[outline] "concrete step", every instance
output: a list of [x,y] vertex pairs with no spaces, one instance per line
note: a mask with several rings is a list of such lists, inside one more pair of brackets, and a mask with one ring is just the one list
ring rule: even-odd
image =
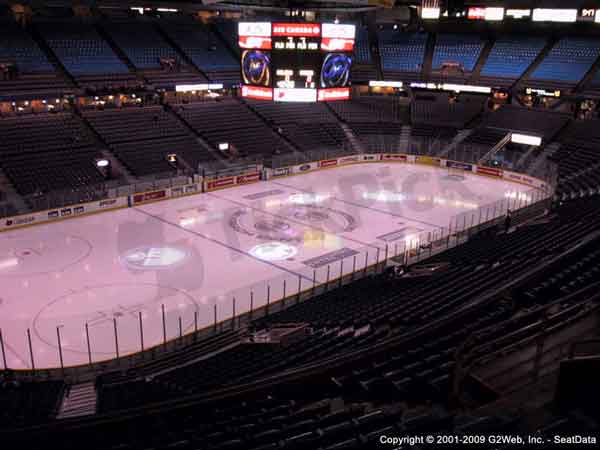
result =
[[411,153],[410,144],[410,139],[411,127],[408,125],[402,125],[401,132],[398,139],[399,151],[403,153]]
[[466,139],[475,129],[464,129],[459,131],[448,146],[442,149],[442,150],[438,156],[442,157],[446,157]]
[[361,141],[356,137],[350,127],[346,123],[338,122],[343,130],[346,137],[353,151],[360,153],[365,153],[365,149]]
[[83,115],[80,110],[75,109],[73,116],[79,120],[82,126],[100,150],[103,157],[109,161],[111,165],[113,173],[113,177],[125,179],[128,183],[135,183],[135,178],[129,171],[118,159],[111,151],[108,144],[103,139],[101,135],[97,133],[88,120]]
[[57,419],[63,419],[96,414],[97,396],[95,386],[93,382],[88,382],[70,386],[65,392],[59,410],[57,417]]

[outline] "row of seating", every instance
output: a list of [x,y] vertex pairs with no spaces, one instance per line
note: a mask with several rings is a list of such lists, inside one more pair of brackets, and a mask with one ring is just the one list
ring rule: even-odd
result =
[[458,63],[465,72],[472,72],[483,48],[485,44],[485,40],[483,40],[479,34],[438,33],[436,37],[436,42],[433,55],[432,68],[434,70],[442,69],[442,66],[447,63]]
[[437,102],[423,101],[415,100],[411,105],[411,122],[414,124],[425,124],[443,126],[457,128],[463,128],[477,116],[482,112],[482,104],[473,102],[461,103]]
[[208,76],[211,81],[219,82],[229,84],[234,84],[239,83],[239,63],[229,51],[219,37],[209,30],[197,24],[187,23],[172,23],[166,22],[161,25],[168,35],[191,60],[194,64]]
[[[537,83],[548,82],[572,86],[582,80],[600,54],[600,43],[597,39],[574,37],[562,37],[551,49],[531,75],[530,80]],[[548,40],[544,37],[503,34],[497,37],[481,69],[481,82],[506,84],[505,80],[515,80],[520,78],[531,65],[546,46]],[[395,78],[395,73],[405,73],[406,80],[413,81],[408,72],[421,72],[424,64],[426,42],[428,38],[427,33],[410,33],[386,28],[378,31],[379,48],[382,69],[386,78]],[[485,44],[485,40],[479,34],[453,33],[438,33],[435,37],[435,43],[432,60],[432,71],[441,70],[446,63],[457,63],[463,71],[468,73],[473,71]],[[598,74],[591,84],[600,84]]]
[[395,97],[360,97],[348,102],[335,102],[329,105],[339,119],[346,123],[359,140],[367,152],[396,152],[399,148],[403,124],[408,124],[410,119],[408,105]]
[[56,415],[66,385],[61,381],[31,382],[23,382],[14,380],[8,373],[0,377],[0,417],[0,428],[23,426],[29,426],[48,421]]
[[260,154],[269,155],[276,153],[287,153],[293,151],[293,147],[275,131],[266,126],[263,120],[245,105],[234,99],[194,103],[178,106],[176,110],[180,117],[217,149],[220,143],[228,143],[241,155],[256,155]]
[[368,30],[366,27],[356,27],[355,54],[356,62],[362,64],[372,64],[371,48],[370,50]]
[[559,185],[557,195],[564,199],[600,193],[600,164],[597,147],[600,140],[600,122],[596,120],[572,121],[561,136],[558,150],[551,156],[558,163]]
[[482,118],[482,126],[493,127],[498,129],[511,130],[524,133],[529,133],[544,138],[545,141],[551,140],[556,134],[560,130],[567,124],[570,118],[570,114],[566,113],[539,109],[534,109],[520,108],[516,106],[507,105],[494,112],[489,112]]
[[355,123],[377,122],[382,123],[408,123],[409,119],[408,108],[407,104],[402,102],[397,97],[377,97],[366,96],[362,97],[358,97],[346,102],[334,102],[329,105],[332,109],[341,120],[350,124]]
[[[199,82],[206,81],[198,69],[212,81],[233,85],[239,82],[236,22],[218,20],[213,29],[190,20],[138,20],[108,21],[98,24],[73,20],[36,21],[33,26],[81,87],[132,86],[138,81],[95,28],[99,25],[142,75],[144,71],[161,69],[161,59],[172,60],[178,68],[174,73],[170,70],[162,74],[162,78],[174,77],[168,81],[155,77],[149,81],[158,87],[170,87],[185,81],[176,79],[176,73],[182,72],[187,78]],[[600,43],[593,38],[563,37],[555,44],[529,78],[534,84],[544,82],[574,85],[582,80],[600,54]],[[48,58],[26,31],[12,22],[6,22],[2,32],[3,38],[0,47],[0,59],[16,62],[20,78],[32,73],[47,75],[46,86],[36,86],[31,83],[12,83],[9,87],[18,90],[41,90],[45,88],[57,93],[66,86]],[[481,69],[482,80],[515,80],[522,76],[546,45],[546,38],[533,36],[499,35]],[[404,75],[409,82],[423,69],[428,34],[407,32],[386,28],[378,30],[378,42],[381,65],[385,78],[394,79]],[[447,63],[456,63],[467,73],[474,70],[485,43],[478,33],[437,33],[433,49],[432,70],[439,71]],[[358,80],[367,81],[375,75],[367,28],[358,27],[355,51]],[[186,61],[190,61],[195,67],[189,67]],[[187,59],[180,56],[179,51],[183,52]]]
[[255,111],[266,120],[268,124],[277,129],[300,149],[304,151],[341,148],[346,143],[347,139],[336,118],[324,103],[301,103],[277,104],[272,102],[248,101],[247,105]]
[[[435,318],[433,311],[450,311],[448,305],[456,302],[457,295],[475,295],[509,275],[505,268],[512,267],[510,273],[517,274],[544,255],[555,254],[576,243],[584,236],[600,227],[598,210],[595,203],[577,207],[577,215],[568,208],[553,222],[519,228],[516,232],[494,239],[483,236],[432,259],[427,262],[451,262],[451,268],[432,277],[389,279],[380,276],[363,279],[254,322],[253,329],[267,329],[274,324],[309,323],[314,332],[291,346],[280,347],[267,344],[253,344],[241,345],[207,360],[203,360],[143,381],[139,379],[139,372],[130,391],[130,383],[118,378],[119,383],[104,383],[101,390],[105,410],[128,407],[176,396],[182,396],[252,379],[319,358],[353,352],[366,344],[380,341],[389,335],[388,329],[404,332]],[[513,312],[507,303],[500,302],[496,308],[445,338],[392,358],[388,357],[373,366],[334,380],[334,384],[346,395],[358,396],[357,389],[370,400],[423,398],[424,392],[443,392],[442,385],[446,388],[452,369],[452,356],[457,344],[475,330],[483,329],[510,318]],[[435,380],[428,391],[419,391],[423,378]],[[587,259],[591,270],[598,252],[592,252]],[[553,300],[540,295],[537,305],[544,305]],[[440,292],[439,303],[432,299]],[[519,258],[525,265],[514,263]],[[439,352],[432,352],[439,345]],[[151,383],[145,390],[144,383]]]
[[185,164],[182,168],[190,168],[195,171],[200,163],[208,161],[214,161],[214,157],[200,145],[190,131],[170,112],[159,106],[148,106],[89,111],[85,111],[83,116],[109,147],[124,166],[135,176],[143,176],[164,173],[173,173],[176,169],[167,160],[167,155],[175,153]]
[[26,31],[12,22],[2,21],[0,28],[0,59],[8,62],[13,61],[17,66],[19,72],[28,73],[44,73],[53,72],[54,68],[44,53],[37,44]]
[[[424,294],[445,291],[444,304],[450,301],[446,290],[453,286],[464,286],[481,288],[488,273],[521,255],[530,264],[529,255],[536,259],[567,247],[599,227],[598,212],[593,204],[576,208],[578,212],[575,216],[570,208],[554,222],[522,228],[499,239],[491,239],[487,236],[475,239],[465,246],[456,248],[427,262],[449,261],[453,264],[451,269],[432,278],[389,280],[379,277],[360,280],[345,288],[336,289],[309,302],[300,303],[272,316],[255,321],[253,326],[257,329],[262,329],[276,323],[310,323],[313,330],[324,330],[325,334],[312,335],[308,340],[303,340],[301,346],[307,351],[294,351],[288,347],[285,351],[289,356],[267,345],[259,345],[246,348],[239,347],[222,355],[215,360],[191,365],[154,380],[168,387],[175,387],[179,395],[219,384],[257,376],[256,364],[264,375],[283,365],[288,366],[312,355],[331,354],[331,348],[336,347],[336,354],[343,352],[353,334],[331,333],[326,330],[361,330],[366,326],[376,328],[386,323],[401,327],[403,332],[407,331],[412,303],[419,314],[426,312],[428,302]],[[490,323],[496,323],[507,311],[503,306],[497,313],[493,313],[489,318]],[[127,397],[126,386],[121,385],[113,399],[123,399]],[[217,368],[228,371],[226,376],[202,376]],[[542,304],[550,301],[540,297]],[[401,316],[399,321],[389,320]],[[400,312],[406,308],[409,314]],[[321,347],[326,353],[318,352]],[[384,332],[377,339],[384,337]]]
[[395,30],[385,29],[378,32],[378,40],[379,50],[381,57],[381,66],[387,78],[387,72],[421,72],[423,65],[425,54],[425,49],[428,37],[427,33],[406,33]]
[[74,76],[94,74],[112,74],[129,73],[128,68],[116,55],[91,24],[81,23],[61,22],[57,23],[44,23],[37,26],[38,30],[58,58],[68,71]]
[[20,94],[42,93],[55,94],[66,91],[70,86],[65,80],[56,73],[54,67],[42,50],[26,31],[11,21],[4,19],[0,24],[0,61],[16,64],[18,74],[16,78],[0,79],[0,93],[8,98]]
[[[192,84],[203,83],[208,80],[197,70],[186,65],[175,49],[166,41],[152,22],[136,21],[94,23],[89,21],[57,19],[35,22],[32,29],[44,40],[63,66],[80,87],[99,89],[107,87],[119,88],[136,86],[140,81],[115,52],[96,28],[101,27],[121,50],[134,67],[151,84],[160,88],[172,88],[177,84]],[[0,46],[0,59],[16,64],[18,76],[14,79],[0,81],[0,86],[5,92],[32,91],[60,94],[67,86],[66,81],[62,79],[44,53],[26,30],[8,21],[3,28]],[[233,84],[239,82],[239,64],[219,38],[198,24],[192,22],[175,25],[165,22],[161,24],[170,37],[191,60],[195,66],[206,73],[212,81]],[[160,60],[174,62],[173,68],[164,67]],[[43,79],[36,81],[43,74]]]
[[[89,449],[245,449],[252,450],[313,448],[321,450],[372,448],[383,433],[473,433],[515,431],[517,418],[460,416],[448,413],[448,397],[454,376],[457,350],[468,337],[476,356],[483,356],[489,365],[535,337],[543,324],[555,330],[567,326],[585,311],[586,296],[572,296],[563,290],[547,299],[544,291],[533,292],[537,282],[525,286],[524,292],[535,296],[534,303],[517,297],[515,303],[502,298],[480,310],[471,310],[458,322],[447,322],[417,341],[390,344],[385,351],[372,352],[372,357],[363,351],[398,335],[408,336],[412,325],[420,326],[432,322],[431,299],[440,291],[439,305],[453,303],[459,291],[484,290],[522,273],[546,256],[559,254],[600,229],[598,201],[589,199],[568,204],[558,209],[555,216],[545,223],[523,226],[509,234],[481,235],[426,262],[450,264],[445,272],[422,278],[388,279],[382,276],[360,280],[252,323],[254,330],[263,330],[281,322],[308,323],[311,329],[304,338],[287,346],[271,344],[245,344],[196,362],[189,360],[184,367],[162,366],[160,374],[141,372],[99,381],[101,411],[105,412],[175,398],[187,398],[189,403],[153,408],[144,412],[128,411],[125,416],[104,415],[101,422],[79,424],[65,433],[63,429],[35,434],[5,435],[7,442],[25,442],[33,450],[40,448],[51,438],[70,450],[85,442]],[[328,358],[362,354],[360,362],[342,366],[312,377],[310,384],[294,382],[284,383],[251,396],[234,394],[231,387],[307,363],[315,364]],[[547,267],[556,279],[575,280],[571,275],[585,267],[594,273],[598,251],[591,244],[566,258],[578,267],[568,270],[569,264]],[[229,397],[195,404],[189,393],[203,394],[220,387],[229,387]],[[372,311],[383,311],[381,297],[389,297],[388,307],[403,311],[397,320],[374,321]],[[559,302],[548,316],[539,308],[553,301]],[[573,288],[590,287],[596,278],[588,277]],[[550,274],[545,272],[538,279],[546,283]],[[515,271],[497,270],[502,267],[513,267]],[[88,440],[92,429],[97,439]]]
[[489,77],[500,77],[512,79],[519,79],[527,69],[535,60],[546,44],[546,40],[541,37],[534,37],[519,35],[504,35],[497,38],[481,70],[481,75]]
[[59,190],[86,190],[95,184],[101,183],[103,179],[95,164],[95,159],[101,155],[100,150],[95,145],[91,137],[81,122],[72,113],[48,113],[28,116],[26,121],[18,117],[0,119],[0,132],[3,137],[3,144],[0,149],[1,167],[13,185],[21,195],[41,194]]
[[589,38],[566,37],[559,40],[550,51],[531,75],[531,79],[544,80],[550,80],[559,82],[576,83],[582,79],[600,55],[600,41]]

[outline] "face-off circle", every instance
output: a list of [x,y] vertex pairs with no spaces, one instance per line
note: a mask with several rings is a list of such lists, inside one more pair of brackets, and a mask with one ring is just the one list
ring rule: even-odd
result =
[[62,271],[83,261],[92,252],[92,246],[87,240],[81,237],[59,233],[37,232],[33,231],[27,237],[9,236],[0,239],[0,277],[16,277],[40,275]]
[[254,225],[255,229],[261,232],[285,232],[291,228],[290,224],[280,220],[274,219],[276,220],[260,220],[256,221]]
[[288,217],[292,217],[298,221],[312,225],[328,233],[342,233],[355,230],[357,226],[357,221],[352,215],[332,208],[311,204],[295,204],[293,205],[287,205],[283,207],[278,211],[278,215]]
[[[274,212],[274,216],[255,212],[251,210],[243,209],[234,212],[230,218],[229,224],[235,231],[267,241],[288,242],[302,242],[304,238],[304,227],[313,226],[324,232],[331,233],[342,233],[352,231],[357,228],[357,223],[353,216],[344,212],[323,206],[308,204],[286,204]],[[291,217],[298,223],[285,221],[280,217]]]
[[139,350],[139,315],[142,315],[145,342],[150,346],[162,341],[162,305],[164,305],[168,336],[178,331],[177,322],[180,316],[183,321],[183,329],[187,330],[193,327],[194,312],[198,307],[194,299],[185,291],[177,288],[149,283],[115,283],[85,287],[56,298],[48,303],[38,312],[33,321],[33,332],[46,345],[57,348],[56,327],[60,327],[63,350],[80,353],[87,353],[87,345],[84,324],[88,324],[93,353],[114,356],[115,349],[114,336],[114,319],[117,321],[120,350],[123,354]]
[[241,209],[234,212],[229,220],[229,226],[237,232],[263,240],[268,241],[293,242],[301,242],[303,238],[302,231],[300,227],[273,216],[254,212],[250,210]]
[[304,209],[300,209],[294,212],[294,217],[301,220],[306,220],[312,222],[323,222],[329,219],[330,215],[323,211],[312,211]]

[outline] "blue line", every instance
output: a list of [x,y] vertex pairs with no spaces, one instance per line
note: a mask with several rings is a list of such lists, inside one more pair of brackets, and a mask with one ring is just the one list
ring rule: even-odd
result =
[[[337,201],[357,207],[381,213],[395,217],[404,219],[410,221],[423,224],[437,228],[442,228],[442,226],[418,220],[405,216],[395,214],[387,211],[381,210],[367,206],[345,200],[340,199],[336,197],[330,197]],[[290,189],[294,189],[302,191],[308,193],[314,193],[311,191],[294,186],[290,186],[282,183],[270,180],[270,182]]]
[[236,248],[217,240],[204,235],[203,234],[193,230],[187,229],[160,217],[156,216],[136,207],[133,208],[133,209],[162,222],[180,229],[195,235],[211,242],[229,249],[230,250],[242,254],[262,263],[266,264],[288,273],[302,278],[311,282],[312,284],[313,279],[268,261],[263,260],[240,249]]
[[376,245],[367,243],[329,231],[325,229],[316,227],[310,224],[306,224],[300,221],[291,219],[287,217],[265,211],[262,209],[247,205],[247,204],[219,196],[213,193],[207,193],[204,195],[209,195],[219,199],[264,213],[264,214],[279,218],[283,220],[301,225],[309,228],[315,230],[330,234],[343,239],[359,244],[366,247],[370,247],[374,249],[379,249]]

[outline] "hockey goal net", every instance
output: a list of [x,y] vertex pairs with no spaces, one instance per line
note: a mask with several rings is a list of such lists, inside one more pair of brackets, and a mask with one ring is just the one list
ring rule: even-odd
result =
[[463,169],[454,167],[447,167],[447,176],[452,179],[461,180],[465,179],[465,172]]

